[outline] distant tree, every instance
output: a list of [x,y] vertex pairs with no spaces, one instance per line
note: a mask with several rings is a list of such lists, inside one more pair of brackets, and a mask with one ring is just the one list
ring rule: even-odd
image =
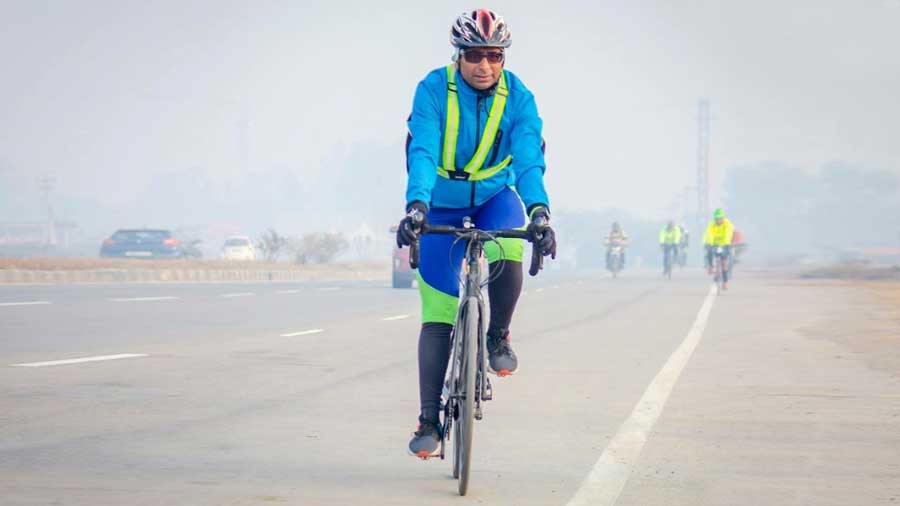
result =
[[343,235],[338,233],[315,233],[313,234],[306,234],[291,243],[291,247],[295,262],[299,264],[307,264],[311,263],[320,264],[332,262],[336,255],[348,247],[349,243]]
[[725,180],[725,210],[736,226],[744,232],[745,238],[758,252],[760,247],[769,255],[783,257],[797,254],[838,253],[844,249],[895,245],[900,231],[900,179],[891,172],[855,167],[842,162],[833,162],[816,171],[808,171],[775,163],[752,166],[734,167],[727,172]]
[[269,262],[273,262],[277,261],[281,253],[288,245],[288,239],[280,235],[273,229],[270,229],[265,233],[263,234],[257,243],[257,247],[263,254],[264,259]]

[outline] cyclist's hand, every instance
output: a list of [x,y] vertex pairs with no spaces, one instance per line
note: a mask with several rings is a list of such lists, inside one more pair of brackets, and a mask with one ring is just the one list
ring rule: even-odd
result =
[[417,200],[410,203],[407,207],[407,214],[401,221],[398,227],[396,239],[398,247],[409,246],[417,241],[423,227],[427,222],[427,208],[423,202]]
[[555,232],[550,226],[550,221],[549,210],[543,206],[539,206],[531,212],[531,221],[527,228],[527,230],[532,237],[531,242],[536,245],[538,249],[543,256],[550,256],[555,260],[556,252],[556,247]]

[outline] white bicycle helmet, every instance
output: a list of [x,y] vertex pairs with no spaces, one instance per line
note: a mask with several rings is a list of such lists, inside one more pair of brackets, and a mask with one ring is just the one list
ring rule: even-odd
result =
[[489,47],[508,48],[511,44],[511,34],[503,18],[486,8],[462,13],[453,24],[450,29],[450,42],[456,49],[464,49],[474,47]]

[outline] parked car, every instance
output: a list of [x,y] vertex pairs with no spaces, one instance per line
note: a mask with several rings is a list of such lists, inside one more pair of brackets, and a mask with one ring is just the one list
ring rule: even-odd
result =
[[222,258],[226,260],[240,260],[251,261],[256,259],[256,251],[250,238],[245,236],[234,236],[226,239],[222,249]]
[[[395,243],[391,240],[392,248],[392,288],[412,288],[416,275],[415,271],[409,267],[409,248],[398,248]],[[390,229],[391,233],[396,234],[397,227],[395,226]]]
[[181,258],[185,256],[181,241],[174,237],[172,231],[161,229],[119,229],[103,242],[100,251],[100,257],[137,258]]
[[183,256],[187,259],[194,259],[198,260],[203,258],[203,252],[199,245],[203,242],[201,239],[181,239]]

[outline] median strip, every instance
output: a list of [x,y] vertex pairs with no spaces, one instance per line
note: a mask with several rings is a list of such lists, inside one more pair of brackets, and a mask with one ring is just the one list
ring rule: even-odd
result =
[[113,360],[129,358],[147,357],[147,354],[118,354],[116,355],[112,355],[88,357],[73,359],[69,359],[29,363],[9,364],[13,367],[38,367],[62,365],[90,362]]
[[655,424],[661,413],[677,381],[703,336],[706,325],[716,297],[716,289],[714,285],[708,292],[693,324],[683,341],[675,350],[647,388],[630,415],[624,422],[615,436],[611,439],[582,484],[566,506],[613,506],[626,484]]

